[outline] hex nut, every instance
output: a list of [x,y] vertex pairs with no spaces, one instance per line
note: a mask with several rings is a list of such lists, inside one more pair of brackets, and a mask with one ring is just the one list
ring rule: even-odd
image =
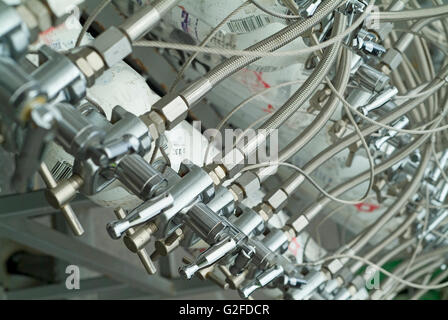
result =
[[45,5],[41,2],[36,0],[29,0],[25,2],[25,6],[32,12],[36,19],[38,24],[38,27],[40,31],[44,31],[48,29],[52,26],[52,22],[51,15],[49,11]]
[[257,176],[257,175],[252,172],[245,172],[237,179],[236,179],[235,183],[239,185],[243,191],[246,198],[250,194],[260,189],[260,181]]
[[221,165],[227,173],[226,176],[231,177],[235,176],[238,172],[239,173],[244,166],[245,161],[245,157],[243,153],[239,150],[237,149],[233,149],[233,150],[226,154],[221,160]]
[[352,274],[348,268],[342,268],[338,274],[338,276],[343,282],[344,283],[348,284],[351,278],[352,278]]
[[157,112],[153,111],[150,112],[145,114],[139,117],[148,128],[150,134],[153,140],[154,141],[160,138],[160,136],[164,133],[165,129],[165,123],[163,119]]
[[343,266],[342,262],[338,259],[335,259],[326,265],[326,270],[327,268],[329,272],[334,275],[335,274],[340,270]]
[[363,277],[355,277],[352,281],[352,285],[357,289],[356,291],[360,290],[361,289],[365,286],[365,281]]
[[187,118],[188,111],[189,107],[185,100],[180,96],[174,93],[165,96],[161,99],[153,106],[153,110],[159,113],[163,118],[165,122],[165,126],[167,130],[170,130],[177,126],[178,124]]
[[264,203],[262,203],[255,207],[255,211],[258,213],[265,222],[269,220],[273,215],[274,214],[274,210],[267,204],[263,202]]
[[100,55],[92,49],[87,47],[82,47],[84,48],[75,49],[67,56],[77,67],[85,78],[88,86],[94,85],[96,79],[101,75],[105,68],[105,65]]
[[102,73],[103,70],[104,72],[105,66],[104,62],[99,54],[95,51],[91,51],[87,53],[86,59],[89,64],[96,74]]
[[229,188],[229,190],[232,194],[234,197],[235,201],[240,201],[244,200],[244,192],[241,188],[241,187],[235,184],[232,184]]
[[124,33],[115,27],[111,27],[94,40],[92,47],[100,54],[103,59],[104,63],[110,68],[121,61],[126,57],[132,53],[132,46],[129,40]]
[[268,204],[276,211],[278,211],[282,209],[286,204],[288,199],[288,195],[281,189],[280,189],[271,194],[270,196],[266,197],[264,201]]
[[88,86],[92,86],[94,83],[95,77],[95,73],[94,71],[86,59],[82,57],[78,57],[74,62],[80,71],[81,71],[85,78]]
[[220,185],[222,181],[227,177],[226,172],[222,166],[220,165],[213,164],[206,166],[206,170],[207,170],[209,175],[213,181],[214,184],[216,185]]
[[288,242],[290,242],[296,237],[296,233],[293,227],[289,226],[290,225],[285,225],[282,229],[286,235],[288,240]]
[[303,215],[302,215],[296,219],[292,224],[292,226],[296,232],[296,233],[300,233],[309,223],[308,219]]
[[389,49],[382,59],[382,63],[388,66],[391,70],[395,70],[401,63],[403,59],[401,53],[395,49],[391,48],[393,49]]
[[28,28],[29,32],[30,30],[31,38],[33,39],[37,38],[40,30],[39,29],[38,21],[33,13],[30,9],[23,5],[21,5],[16,8],[17,12],[20,16]]

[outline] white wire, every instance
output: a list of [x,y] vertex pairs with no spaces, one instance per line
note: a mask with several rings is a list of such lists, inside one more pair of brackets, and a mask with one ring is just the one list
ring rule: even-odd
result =
[[[355,129],[356,132],[360,139],[368,157],[370,174],[369,184],[366,192],[364,198],[363,196],[363,201],[368,198],[368,196],[372,190],[374,184],[375,172],[375,164],[368,145],[363,134],[362,133],[358,125],[352,115],[349,108],[345,105],[344,106],[344,107],[348,116],[350,121]],[[327,76],[326,79],[327,83],[331,83],[331,81]],[[337,91],[335,87],[331,84],[336,91]],[[339,91],[338,94],[340,94]]]
[[344,204],[352,205],[356,205],[366,200],[368,196],[358,200],[348,200],[340,199],[331,195],[326,191],[307,173],[304,170],[293,164],[284,162],[271,162],[269,163],[262,163],[248,166],[242,169],[241,172],[249,171],[260,168],[275,166],[283,166],[291,168],[297,171],[303,175],[314,187],[326,197],[336,202]]
[[111,1],[112,0],[103,0],[93,11],[91,15],[89,16],[82,29],[78,37],[76,42],[75,47],[79,47],[81,44],[82,40],[87,32],[91,25],[98,16],[105,8]]
[[405,95],[399,96],[398,95],[394,97],[394,100],[407,100],[421,97],[426,95],[435,93],[437,91],[446,84],[443,82],[442,82],[433,88],[423,91],[421,91],[422,88],[430,83],[425,83],[423,84],[417,88],[415,88],[420,90],[414,90],[418,93],[413,93]]

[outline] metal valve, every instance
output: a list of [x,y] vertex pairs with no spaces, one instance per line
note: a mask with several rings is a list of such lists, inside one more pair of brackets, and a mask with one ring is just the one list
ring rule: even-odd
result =
[[[157,270],[154,264],[150,258],[145,248],[140,248],[135,251],[134,251],[138,256],[148,274],[154,274],[158,271]],[[126,213],[123,208],[118,208],[114,211],[118,219],[122,219],[126,218]],[[130,237],[135,234],[135,232],[134,228],[131,228],[127,230],[126,235]]]
[[75,176],[59,184],[56,181],[45,163],[41,163],[39,172],[48,189],[46,194],[48,202],[55,208],[61,210],[74,234],[77,236],[81,236],[84,232],[83,228],[72,208],[69,203],[75,196],[77,191],[83,182],[78,179],[79,177]]

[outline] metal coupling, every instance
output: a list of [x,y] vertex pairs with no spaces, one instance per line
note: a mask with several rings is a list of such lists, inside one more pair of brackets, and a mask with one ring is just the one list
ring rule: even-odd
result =
[[149,200],[166,189],[168,185],[168,181],[160,172],[155,169],[140,156],[135,154],[124,157],[119,163],[115,170],[115,174],[118,180],[128,189],[134,194],[144,200]]
[[181,122],[186,119],[188,114],[189,106],[186,100],[182,96],[172,93],[165,96],[153,105],[152,110],[160,115],[164,121],[164,125],[166,130],[170,130],[177,126]]
[[132,45],[130,40],[125,33],[124,33],[119,29],[115,27],[109,27],[106,31],[99,35],[89,46],[99,53],[103,61],[107,68],[111,68],[132,53]]

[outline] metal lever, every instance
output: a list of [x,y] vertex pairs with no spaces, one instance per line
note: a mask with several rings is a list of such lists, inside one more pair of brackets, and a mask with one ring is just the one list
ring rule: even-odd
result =
[[[150,258],[146,250],[147,249],[142,248],[136,251],[136,252],[145,269],[148,273],[152,275],[156,273],[158,271],[157,270],[154,264]],[[125,219],[127,215],[123,208],[118,208],[114,211],[118,219]],[[135,232],[134,228],[129,228],[126,232],[127,237],[128,236],[132,236]]]
[[[123,238],[124,243],[129,250],[135,253],[144,248],[150,241],[153,237],[154,233],[158,231],[158,226],[154,222],[150,222],[144,225],[137,228],[131,228],[135,231],[131,234],[126,234]],[[152,257],[151,258],[152,261],[156,261]]]
[[107,230],[110,236],[114,239],[119,239],[128,229],[144,223],[150,220],[159,214],[160,212],[169,207],[174,203],[174,200],[170,193],[166,193],[154,199],[144,203],[135,209],[124,219],[110,222],[107,226]]
[[238,275],[234,276],[227,267],[223,265],[219,265],[218,267],[223,274],[225,275],[226,279],[226,281],[229,285],[230,289],[237,290],[239,289],[242,284],[245,280],[248,273],[249,273],[249,269],[244,270],[243,272]]
[[196,272],[209,266],[213,264],[222,258],[227,254],[236,248],[237,244],[233,238],[227,237],[221,241],[211,247],[205,251],[197,258],[196,262],[183,267],[179,268],[179,272],[183,277],[187,279],[191,279]]
[[[229,283],[222,279],[214,273],[216,264],[214,264],[202,270],[201,270],[197,273],[198,277],[202,280],[206,280],[207,279],[213,282],[217,285],[224,290],[227,290],[229,287]],[[183,260],[184,263],[189,264],[193,263],[193,260],[187,257],[184,257]]]
[[246,286],[238,290],[239,293],[242,298],[247,298],[255,291],[260,288],[264,287],[279,277],[284,274],[284,269],[280,266],[275,266],[270,269],[267,270],[260,275],[256,277],[257,278]]
[[[73,232],[76,236],[80,236],[84,234],[84,230],[76,215],[71,206],[67,203],[60,205],[52,201],[48,202],[54,207],[61,210],[65,217],[69,225]],[[57,188],[59,186],[58,184],[52,175],[49,169],[45,163],[41,163],[40,167],[39,172],[46,185],[49,190]]]

